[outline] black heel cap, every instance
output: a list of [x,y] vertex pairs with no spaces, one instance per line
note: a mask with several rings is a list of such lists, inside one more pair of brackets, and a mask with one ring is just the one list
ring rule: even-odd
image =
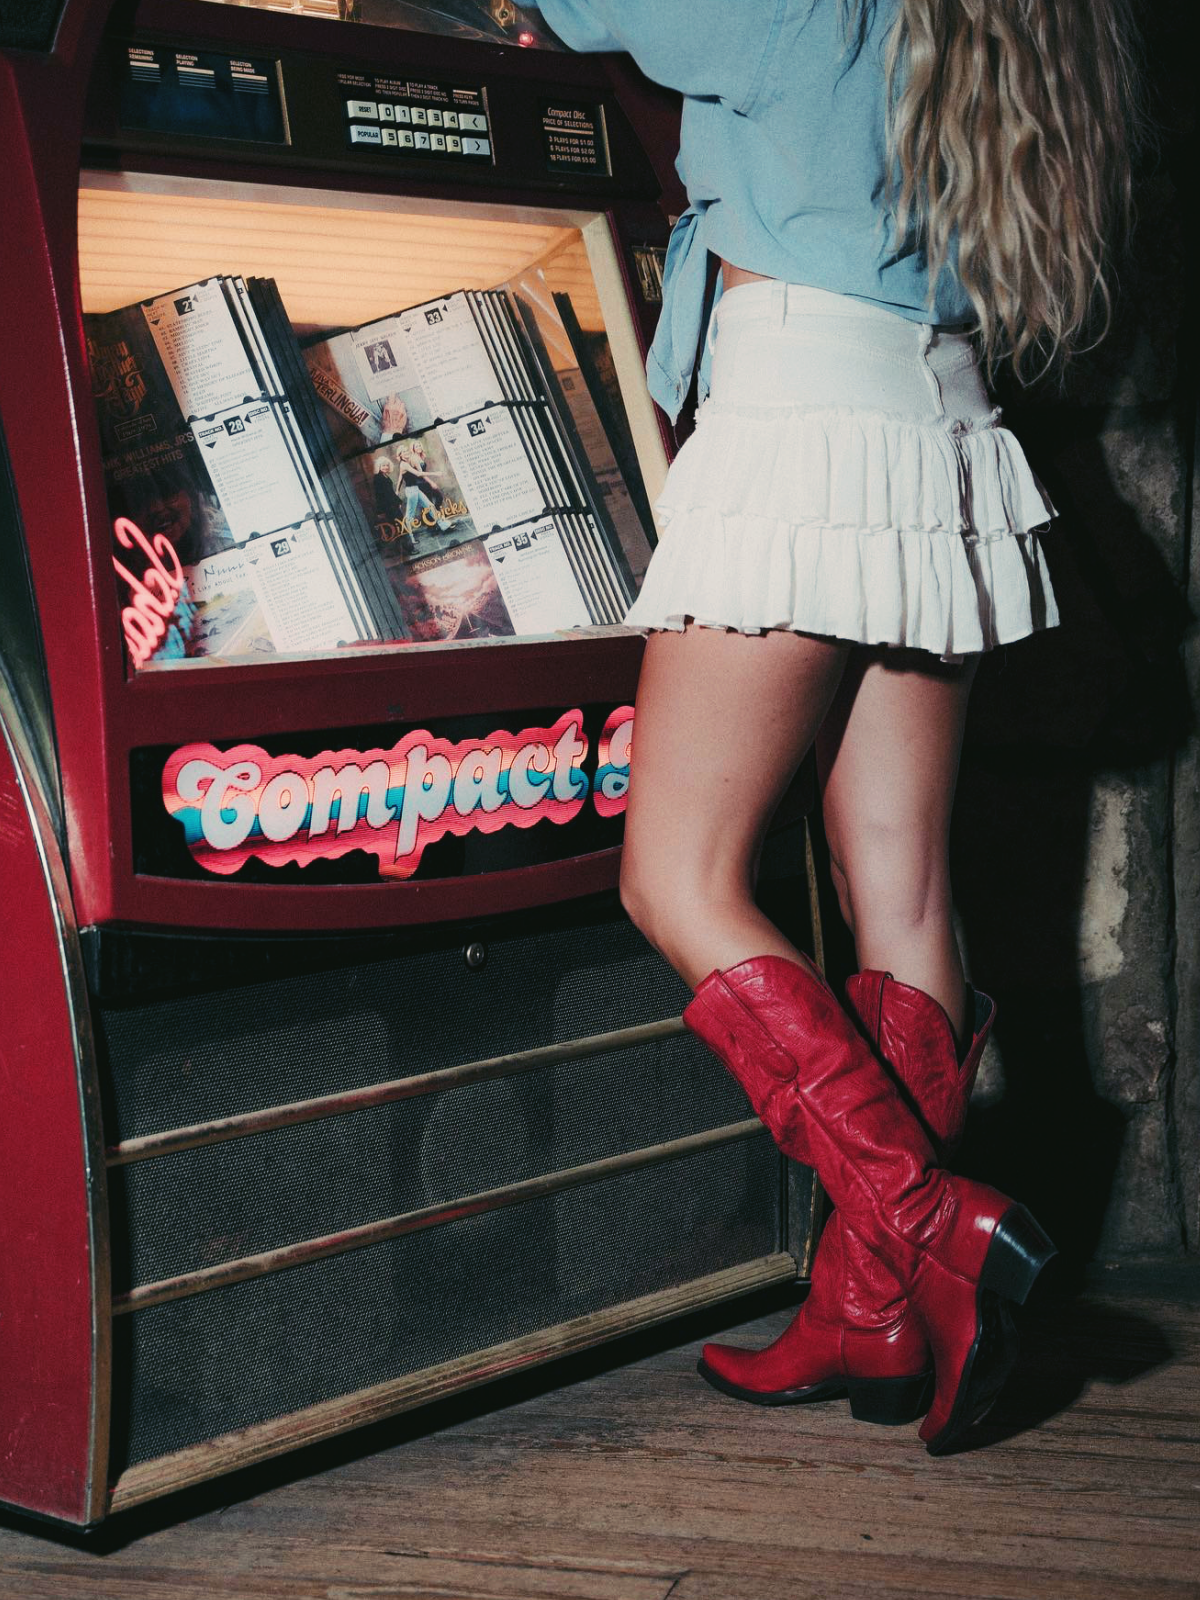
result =
[[848,1379],[847,1385],[851,1414],[856,1420],[886,1426],[906,1425],[916,1420],[928,1410],[932,1400],[934,1385],[934,1373],[929,1372],[895,1379]]
[[1033,1217],[1023,1206],[1016,1205],[1003,1215],[995,1228],[980,1281],[983,1287],[1009,1300],[1024,1303],[1043,1269],[1057,1253],[1056,1247]]

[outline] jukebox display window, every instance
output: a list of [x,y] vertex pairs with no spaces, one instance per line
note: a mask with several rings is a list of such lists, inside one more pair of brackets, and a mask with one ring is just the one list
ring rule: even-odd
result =
[[[621,393],[639,383],[638,357],[605,217],[466,203],[346,196],[211,181],[86,172],[80,191],[80,280],[125,639],[131,668],[318,653],[368,643],[423,644],[539,636],[620,623],[645,571],[653,538],[646,487],[661,474],[661,444],[647,428],[636,438]],[[384,133],[411,139],[419,112],[428,138],[464,146],[469,112],[371,101]]]
[[300,15],[366,23],[417,32],[494,43],[515,43],[522,47],[550,50],[563,48],[546,28],[538,10],[506,0],[214,0],[219,4],[245,5]]

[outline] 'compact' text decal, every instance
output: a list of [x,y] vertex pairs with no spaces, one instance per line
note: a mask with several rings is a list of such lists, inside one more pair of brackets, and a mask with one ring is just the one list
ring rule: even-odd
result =
[[623,706],[613,711],[607,718],[600,737],[598,751],[598,766],[595,781],[594,804],[600,816],[610,817],[625,810],[629,781],[634,713],[633,706]]
[[[416,871],[425,847],[447,834],[490,833],[508,825],[527,828],[544,819],[563,825],[577,815],[589,795],[589,777],[580,769],[588,751],[581,710],[566,711],[550,728],[527,728],[514,735],[500,729],[481,740],[453,743],[418,729],[390,749],[326,751],[315,757],[273,756],[250,744],[222,751],[209,744],[191,744],[173,753],[163,769],[163,797],[167,810],[183,827],[192,856],[206,869],[223,875],[235,872],[251,855],[271,865],[336,857],[358,849],[377,855],[384,876],[409,877]],[[594,804],[603,817],[624,809],[633,711],[627,706],[609,716],[602,735]]]

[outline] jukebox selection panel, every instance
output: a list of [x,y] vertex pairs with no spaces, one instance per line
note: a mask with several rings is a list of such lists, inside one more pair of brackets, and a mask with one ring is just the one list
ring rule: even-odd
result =
[[259,161],[295,160],[347,167],[407,167],[421,174],[423,162],[474,173],[493,168],[495,178],[518,184],[557,182],[568,176],[624,191],[654,188],[645,158],[628,129],[622,128],[620,161],[615,164],[610,146],[610,122],[621,115],[597,93],[559,90],[536,80],[506,78],[491,84],[427,70],[401,53],[382,72],[316,55],[210,49],[195,41],[137,39],[120,43],[112,62],[116,87],[115,128],[125,140],[151,145],[181,138],[257,147]]
[[186,48],[170,48],[148,44],[129,44],[119,70],[119,114],[122,127],[145,132],[160,131],[278,145],[289,142],[277,59]]

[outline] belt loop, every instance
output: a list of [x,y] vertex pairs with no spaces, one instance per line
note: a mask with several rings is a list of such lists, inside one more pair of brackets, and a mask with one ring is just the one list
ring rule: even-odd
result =
[[938,414],[944,415],[944,405],[941,385],[935,372],[929,362],[928,353],[932,343],[935,329],[930,325],[922,324],[919,328],[919,338],[918,355],[922,366],[922,370],[933,397]]

